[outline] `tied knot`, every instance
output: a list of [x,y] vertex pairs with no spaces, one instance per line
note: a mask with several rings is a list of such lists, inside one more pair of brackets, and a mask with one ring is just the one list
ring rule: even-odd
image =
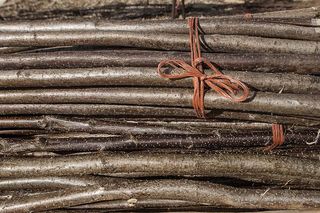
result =
[[210,76],[209,78],[206,74],[202,74],[200,77],[200,80],[203,81],[210,79]]
[[[249,95],[249,90],[247,86],[241,82],[221,73],[214,65],[204,58],[199,58],[194,61],[194,67],[188,64],[182,60],[177,59],[165,60],[160,62],[158,66],[158,72],[161,77],[166,78],[173,80],[176,79],[180,79],[192,77],[193,79],[194,91],[193,102],[193,106],[195,110],[198,117],[205,118],[204,105],[204,95],[206,87],[212,89],[224,97],[230,99],[234,101],[239,102],[246,100]],[[211,70],[212,74],[210,75],[205,74],[201,69],[197,68],[201,65],[205,65]]]
[[[249,89],[246,85],[241,82],[221,73],[210,61],[206,59],[201,56],[201,46],[199,38],[199,22],[198,18],[193,17],[188,20],[189,30],[189,37],[191,53],[191,66],[182,60],[176,59],[168,60],[164,60],[159,63],[158,68],[158,72],[161,77],[171,79],[180,79],[192,77],[193,79],[194,93],[192,101],[193,106],[195,110],[197,117],[205,118],[204,105],[204,101],[205,87],[212,89],[224,97],[232,100],[238,102],[244,101],[248,98],[249,94]],[[212,73],[211,75],[207,75],[203,70],[203,65],[208,67]],[[168,69],[163,69],[166,67]]]

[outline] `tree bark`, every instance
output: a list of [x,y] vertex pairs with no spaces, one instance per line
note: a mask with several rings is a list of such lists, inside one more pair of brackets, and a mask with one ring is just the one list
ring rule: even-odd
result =
[[270,181],[270,176],[276,175],[285,182],[288,181],[287,176],[293,181],[307,182],[311,179],[317,183],[318,177],[320,176],[319,161],[314,160],[289,157],[267,155],[227,154],[181,154],[169,153],[165,154],[161,153],[156,153],[138,152],[125,154],[121,153],[109,153],[76,155],[38,158],[34,157],[2,157],[0,171],[0,177],[51,176],[51,175],[62,176],[66,176],[90,174],[103,174],[115,176],[125,176],[128,174],[133,177],[172,176],[195,176],[214,177],[257,178]]
[[[103,31],[92,32],[88,31],[78,31],[76,32],[36,32],[30,33],[26,32],[8,33],[0,33],[0,46],[11,47],[34,47],[65,46],[72,46],[76,45],[85,46],[105,46],[128,47],[163,50],[170,50],[189,51],[189,35],[179,34],[145,33],[113,31],[108,32],[107,34]],[[270,53],[283,53],[306,54],[320,54],[320,43],[315,41],[306,41],[283,39],[233,35],[206,35],[200,38],[201,40],[204,52],[247,52]]]
[[173,200],[182,199],[199,204],[203,203],[220,207],[264,209],[295,209],[316,208],[320,206],[319,196],[319,192],[315,191],[274,190],[255,189],[251,190],[223,186],[206,182],[201,182],[186,180],[154,180],[152,181],[144,181],[138,182],[128,181],[126,182],[122,181],[123,186],[113,185],[109,185],[86,187],[78,189],[64,190],[56,192],[51,192],[44,194],[33,195],[26,197],[22,197],[17,200],[11,200],[2,204],[1,208],[7,213],[12,212],[25,212],[45,210],[56,209],[66,206],[71,206],[107,200],[114,200],[135,198],[136,199],[169,199]]
[[[67,69],[33,70],[25,70],[3,71],[1,72],[0,81],[0,88],[22,88],[27,87],[31,88],[52,87],[79,87],[96,85],[94,86],[130,86],[153,87],[173,87],[192,88],[193,86],[192,79],[184,79],[176,81],[169,81],[160,77],[155,68],[145,68],[139,67],[135,68],[131,67],[117,68],[113,67],[113,68],[108,67],[106,68]],[[291,74],[255,73],[251,72],[229,71],[223,71],[223,73],[236,79],[239,80],[247,85],[252,89],[260,91],[265,91],[291,93],[320,94],[320,77],[314,76],[306,76]],[[207,69],[206,74],[208,75],[213,74]]]
[[[71,103],[112,104],[146,106],[188,107],[192,107],[192,90],[176,88],[90,88],[86,89],[58,89],[36,90],[20,90],[0,91],[0,104],[62,104]],[[320,117],[320,103],[317,96],[313,95],[281,94],[267,93],[259,92],[252,94],[248,101],[240,103],[233,102],[212,91],[208,91],[205,96],[205,105],[207,109],[239,110],[248,111],[271,113],[282,115],[295,115]]]
[[[77,68],[106,67],[112,66],[119,67],[157,67],[161,60],[173,58],[180,59],[190,63],[190,53],[182,52],[151,51],[141,50],[109,50],[105,51],[68,51],[46,52],[30,53],[7,55],[0,55],[0,68],[4,70],[21,69]],[[256,72],[293,72],[301,74],[319,74],[320,60],[320,55],[314,55],[284,54],[248,53],[203,53],[203,57],[207,58],[221,69],[226,70],[253,71]]]
[[[122,21],[107,21],[103,20],[89,21],[83,21],[76,20],[72,21],[55,21],[45,22],[41,21],[9,22],[0,23],[0,31],[4,33],[16,33],[31,32],[35,33],[44,32],[56,32],[87,31],[94,32],[105,31],[105,33],[116,31],[131,32],[145,32],[177,34],[188,34],[189,32],[186,20],[166,20]],[[248,20],[226,20],[217,18],[219,19],[200,19],[201,32],[206,35],[214,34],[227,35],[238,35],[264,37],[302,40],[319,41],[320,39],[320,30],[316,27],[297,26],[293,25],[276,23],[257,22]]]
[[[262,151],[263,147],[271,144],[272,140],[271,127],[269,131],[260,132],[254,129],[249,133],[233,131],[225,131],[217,129],[213,129],[210,135],[131,135],[114,136],[106,134],[87,134],[78,132],[71,134],[36,135],[29,139],[23,138],[4,138],[0,140],[0,153],[3,155],[9,155],[33,152],[56,152],[60,153],[83,152],[106,151],[123,151],[146,150],[151,150],[167,152],[171,150],[195,150],[199,152],[203,150],[203,152],[210,150],[216,150],[245,147],[245,149],[255,150],[257,147],[257,152]],[[285,149],[282,151],[273,151],[276,153],[287,155],[292,151],[292,155],[300,153],[295,150],[303,150],[303,148],[309,146],[316,150],[317,145],[311,146],[306,144],[316,140],[317,132],[313,131],[302,132],[296,131],[291,132],[287,131],[285,134],[285,142],[280,148]],[[298,149],[293,150],[295,147]],[[316,158],[311,156],[309,157]]]

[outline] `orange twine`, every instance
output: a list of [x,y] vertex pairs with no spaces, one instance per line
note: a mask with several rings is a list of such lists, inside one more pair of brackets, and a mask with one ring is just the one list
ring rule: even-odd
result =
[[272,124],[273,143],[269,146],[265,148],[266,151],[270,151],[275,148],[283,144],[285,140],[284,129],[282,124]]
[[[229,76],[225,75],[216,68],[210,61],[205,58],[201,57],[201,47],[199,37],[199,22],[198,18],[193,17],[188,20],[189,30],[189,36],[191,52],[191,66],[182,60],[174,59],[170,59],[161,61],[158,66],[158,72],[161,77],[171,79],[181,79],[191,77],[193,78],[194,93],[192,102],[197,116],[201,118],[205,118],[204,102],[205,86],[209,87],[218,93],[222,96],[236,102],[240,102],[244,101],[248,98],[249,94],[249,89],[244,83]],[[206,75],[203,71],[203,66],[201,65],[205,65],[214,73],[210,75]],[[173,68],[169,73],[164,67]],[[181,72],[177,74],[172,73],[178,70]],[[237,94],[241,93],[240,96]]]

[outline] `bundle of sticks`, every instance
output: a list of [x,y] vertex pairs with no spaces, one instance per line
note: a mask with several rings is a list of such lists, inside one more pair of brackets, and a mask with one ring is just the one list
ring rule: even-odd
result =
[[[198,28],[202,55],[214,69],[210,70],[203,62],[203,76],[173,80],[162,78],[157,71],[158,64],[169,59],[178,59],[188,65],[195,62],[190,58],[189,31],[186,20],[100,21],[84,20],[52,21],[13,21],[0,23],[0,46],[9,50],[14,47],[20,52],[0,54],[0,159],[0,212],[19,212],[42,211],[63,212],[85,212],[159,210],[230,211],[299,210],[320,208],[320,154],[319,150],[320,130],[320,22],[314,12],[317,8],[310,9],[252,14],[248,16],[225,16],[199,20]],[[211,88],[224,88],[219,80],[215,86],[206,85],[204,92],[204,118],[197,118],[194,109],[194,96],[195,78],[201,82],[209,79],[215,69],[219,69],[222,73],[219,78],[235,79],[245,85],[249,92],[246,99],[240,102],[230,100]],[[190,72],[178,66],[164,67],[164,74]],[[197,66],[189,65],[190,69],[202,70]],[[275,125],[281,126],[278,130],[273,129]]]

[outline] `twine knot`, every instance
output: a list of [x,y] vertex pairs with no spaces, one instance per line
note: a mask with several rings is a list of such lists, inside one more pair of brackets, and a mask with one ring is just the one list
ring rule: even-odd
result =
[[[191,77],[193,78],[194,93],[192,102],[197,116],[201,118],[205,118],[204,105],[204,101],[205,87],[212,89],[224,97],[232,100],[236,102],[240,102],[244,101],[248,98],[249,94],[249,88],[244,84],[238,80],[232,78],[232,77],[225,75],[216,68],[208,59],[201,57],[201,50],[199,38],[198,22],[198,18],[190,18],[188,21],[189,26],[189,30],[191,53],[191,66],[182,60],[177,59],[173,59],[165,60],[161,61],[158,66],[158,72],[161,77],[171,79],[181,79]],[[211,70],[212,74],[208,76],[203,70],[203,66],[207,67]],[[168,69],[163,69],[166,67]]]
[[208,79],[208,76],[204,74],[200,77],[201,82],[202,81],[204,81]]

